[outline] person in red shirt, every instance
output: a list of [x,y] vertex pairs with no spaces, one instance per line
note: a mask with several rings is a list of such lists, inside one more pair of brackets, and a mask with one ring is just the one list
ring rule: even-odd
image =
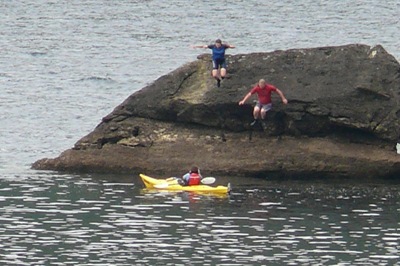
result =
[[274,86],[266,83],[264,79],[260,79],[257,85],[247,94],[245,96],[239,103],[239,105],[243,105],[253,94],[257,93],[258,97],[258,101],[253,110],[254,121],[249,125],[254,126],[260,118],[265,120],[266,114],[272,107],[271,95],[273,91],[280,96],[283,103],[287,105],[288,101],[280,90]]
[[193,166],[189,172],[182,177],[182,178],[184,181],[184,185],[191,186],[196,185],[200,185],[202,177],[200,173],[200,169],[198,167],[194,166]]

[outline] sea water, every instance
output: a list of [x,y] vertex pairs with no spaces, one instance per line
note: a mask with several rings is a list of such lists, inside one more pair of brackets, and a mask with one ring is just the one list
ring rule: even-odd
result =
[[71,174],[31,170],[30,165],[38,159],[57,156],[89,132],[119,104],[131,94],[185,63],[196,60],[197,55],[211,51],[189,48],[193,44],[208,44],[219,38],[236,46],[227,54],[234,54],[361,43],[373,46],[380,44],[396,58],[400,58],[398,33],[400,6],[399,1],[288,1],[160,1],[136,1],[132,0],[110,1],[63,1],[1,1],[0,6],[0,122],[0,263],[6,265],[196,265],[394,265],[399,259],[399,184],[393,181],[340,181],[262,180],[247,178],[217,177],[221,184],[231,183],[234,188],[232,195],[224,197],[145,191],[136,173],[124,176],[108,175]]

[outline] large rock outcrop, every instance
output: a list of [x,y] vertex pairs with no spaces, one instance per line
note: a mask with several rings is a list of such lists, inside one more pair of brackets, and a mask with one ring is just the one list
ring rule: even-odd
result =
[[[56,159],[43,159],[33,163],[33,168],[38,169],[96,172],[141,172],[170,175],[177,175],[184,172],[194,164],[199,166],[209,173],[224,175],[246,175],[271,177],[400,177],[400,156],[393,150],[399,134],[400,67],[398,62],[380,46],[354,45],[291,50],[228,56],[229,67],[228,76],[218,89],[210,75],[210,56],[206,53],[197,59],[160,78],[150,85],[131,95],[99,124],[95,130],[77,142],[73,148],[64,152]],[[283,105],[278,96],[273,96],[273,110],[268,113],[268,119],[253,130],[249,125],[253,106],[252,100],[246,106],[239,106],[238,102],[261,77],[282,90],[289,101],[288,105]]]

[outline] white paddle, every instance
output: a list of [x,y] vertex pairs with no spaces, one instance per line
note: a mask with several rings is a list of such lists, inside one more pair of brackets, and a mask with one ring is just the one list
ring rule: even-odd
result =
[[167,188],[169,185],[169,183],[158,183],[160,184],[156,184],[152,187],[159,189]]
[[216,180],[216,178],[212,177],[205,177],[201,179],[201,183],[206,185],[213,184]]

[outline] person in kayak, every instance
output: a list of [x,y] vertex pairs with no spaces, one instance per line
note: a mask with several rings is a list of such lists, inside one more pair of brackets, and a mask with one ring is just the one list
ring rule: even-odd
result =
[[201,184],[201,181],[202,177],[200,173],[200,169],[198,167],[194,166],[193,166],[189,172],[185,174],[182,178],[184,182],[184,185],[188,186],[199,185]]
[[225,50],[229,48],[235,48],[235,46],[228,44],[223,44],[221,40],[217,39],[214,44],[206,45],[199,45],[197,46],[193,45],[192,48],[207,48],[212,50],[212,58],[213,66],[212,75],[217,81],[217,87],[220,87],[220,84],[221,80],[225,78],[227,73],[226,68],[227,68],[225,56]]
[[260,79],[257,85],[251,89],[251,91],[247,94],[245,96],[239,103],[239,105],[243,105],[253,94],[257,93],[258,100],[253,110],[254,121],[249,125],[254,126],[260,118],[264,120],[266,117],[266,113],[271,110],[272,106],[271,96],[272,92],[276,93],[280,96],[283,103],[287,105],[288,101],[284,95],[279,89],[272,85],[266,83],[264,79]]

